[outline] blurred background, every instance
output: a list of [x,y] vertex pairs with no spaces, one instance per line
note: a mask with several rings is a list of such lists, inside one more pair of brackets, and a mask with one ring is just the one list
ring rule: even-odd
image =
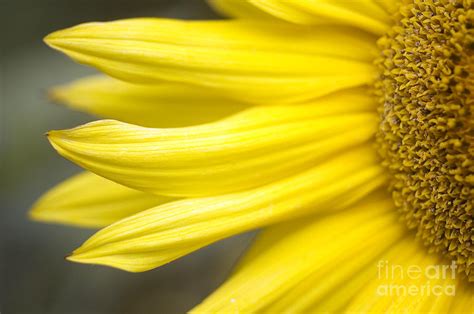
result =
[[134,274],[99,266],[83,265],[67,262],[63,258],[92,234],[95,230],[77,229],[69,227],[36,223],[27,219],[28,209],[42,193],[81,169],[57,155],[47,142],[44,133],[51,129],[69,128],[96,119],[90,116],[69,110],[48,101],[45,93],[49,87],[94,73],[92,69],[76,64],[64,56],[48,48],[42,42],[42,38],[52,31],[88,21],[104,21],[130,17],[153,16],[193,19],[217,18],[203,0],[0,0],[1,63],[0,118],[0,174],[1,196],[0,261],[1,272],[0,313],[182,313],[191,308],[217,287],[226,277],[237,259],[250,241],[251,235],[243,235],[220,242],[158,269],[144,273]]

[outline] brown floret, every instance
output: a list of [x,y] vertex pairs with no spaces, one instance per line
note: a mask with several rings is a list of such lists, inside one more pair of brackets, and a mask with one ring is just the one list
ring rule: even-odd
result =
[[391,188],[393,198],[409,227],[415,229],[419,238],[433,251],[443,254],[458,264],[459,270],[466,274],[470,281],[474,281],[474,70],[474,2],[470,0],[414,0],[402,7],[390,32],[378,41],[381,53],[376,62],[381,75],[375,84],[376,94],[379,100],[380,126],[377,136],[378,148],[383,160],[392,177]]

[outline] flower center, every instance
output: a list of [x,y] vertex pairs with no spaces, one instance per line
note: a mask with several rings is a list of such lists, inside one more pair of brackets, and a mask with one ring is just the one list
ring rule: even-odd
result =
[[376,61],[380,76],[375,85],[375,92],[379,102],[380,125],[377,137],[377,144],[384,166],[388,169],[391,179],[390,187],[394,201],[407,225],[417,231],[417,235],[430,249],[456,262],[459,270],[466,274],[469,281],[474,281],[474,85],[474,0],[413,0],[401,6],[396,15],[394,25],[389,32],[378,41],[381,54]]

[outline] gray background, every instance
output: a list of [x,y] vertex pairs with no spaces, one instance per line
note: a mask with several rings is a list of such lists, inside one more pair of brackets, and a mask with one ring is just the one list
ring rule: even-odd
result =
[[225,278],[235,261],[249,242],[250,236],[245,235],[223,241],[155,270],[144,273],[132,274],[104,267],[76,264],[64,261],[63,257],[83,242],[94,231],[61,226],[37,223],[27,220],[27,211],[36,198],[49,188],[80,169],[57,155],[49,145],[42,134],[51,129],[68,128],[96,119],[51,103],[45,97],[48,87],[91,74],[95,71],[77,64],[42,44],[42,38],[49,32],[83,22],[141,16],[157,16],[183,18],[215,18],[214,14],[203,1],[193,0],[0,0],[1,64],[0,131],[1,185],[0,272],[1,288],[0,295],[1,313],[181,313],[191,308],[218,286]]

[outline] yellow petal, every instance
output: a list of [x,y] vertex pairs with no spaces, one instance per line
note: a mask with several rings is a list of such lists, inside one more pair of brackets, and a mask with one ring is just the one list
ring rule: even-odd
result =
[[368,141],[375,132],[378,120],[375,114],[364,112],[374,105],[371,97],[362,93],[341,93],[320,99],[312,105],[288,106],[254,107],[227,119],[210,124],[177,129],[151,129],[108,120],[94,122],[69,130],[49,132],[49,139],[54,147],[60,154],[87,169],[109,179],[133,188],[161,195],[191,197],[213,195],[239,191],[263,185],[307,169],[335,153]]
[[472,314],[474,306],[474,288],[472,284],[467,284],[460,279],[458,283],[456,291],[456,297],[454,301],[451,305],[449,309],[449,313],[455,314],[459,313]]
[[173,200],[172,198],[148,194],[125,187],[91,173],[86,172],[72,177],[56,186],[43,195],[33,206],[30,212],[30,217],[36,220],[48,222],[52,222],[84,227],[103,227],[126,217],[144,210]]
[[177,127],[201,124],[217,120],[247,108],[249,105],[232,101],[203,88],[180,84],[167,83],[150,86],[130,84],[104,76],[94,76],[81,79],[70,84],[57,87],[51,90],[51,97],[56,101],[66,104],[72,108],[108,118],[116,119],[124,122],[151,127]]
[[262,226],[314,212],[333,212],[358,200],[384,183],[383,170],[377,165],[375,153],[371,147],[362,147],[342,155],[299,175],[253,190],[233,194],[171,202],[137,214],[116,223],[100,231],[77,249],[69,259],[78,262],[107,265],[134,272],[149,270],[164,264],[211,243],[229,236]]
[[392,14],[393,14],[398,11],[399,6],[404,2],[397,0],[377,0],[376,3],[382,7],[387,13]]
[[[428,254],[425,248],[414,239],[414,234],[400,242],[393,254],[386,256],[381,256],[377,264],[372,265],[373,274],[369,283],[364,286],[350,303],[345,311],[351,313],[460,313],[464,311],[452,311],[453,305],[459,302],[458,291],[461,295],[468,285],[462,281],[458,276],[455,265],[451,264],[447,261],[441,260],[435,255]],[[471,305],[464,304],[460,307],[472,312],[473,300],[471,294]]]
[[391,21],[390,16],[386,10],[377,4],[377,1],[369,0],[348,1],[346,0],[301,0],[297,1],[275,0],[249,0],[249,2],[265,12],[287,21],[299,24],[308,25],[317,25],[330,22],[340,24],[351,25],[375,34],[380,35],[384,34],[388,29]]
[[[326,311],[329,313],[352,313],[349,311],[345,311],[349,302],[360,295],[360,291],[364,289],[370,281],[376,279],[379,262],[396,257],[400,260],[410,258],[410,256],[416,253],[415,250],[408,250],[404,249],[404,245],[405,241],[414,241],[407,233],[406,235],[403,229],[404,227],[394,220],[393,223],[395,228],[399,228],[400,232],[403,233],[403,238],[398,238],[396,242],[387,250],[382,253],[376,249],[381,245],[384,247],[383,240],[378,238],[377,233],[373,236],[379,241],[374,246],[378,254],[371,262],[366,264],[362,269],[346,274],[345,278],[329,293],[325,297],[318,300],[308,307],[309,311],[314,313]],[[370,254],[371,248],[367,248],[363,254]],[[318,282],[326,280],[323,276]],[[329,277],[335,277],[333,275]],[[393,203],[392,208],[393,211]]]
[[255,20],[270,19],[275,19],[272,15],[266,13],[255,6],[248,1],[244,0],[209,0],[206,2],[219,13],[226,16],[237,18],[251,19]]
[[[316,217],[290,223],[286,222],[266,230],[257,239],[237,270],[228,280],[200,305],[191,312],[198,313],[248,313],[253,312],[276,313],[313,313],[309,310],[313,303],[324,299],[345,283],[347,279],[363,270],[383,252],[395,244],[404,235],[404,228],[398,224],[390,199],[376,194],[362,200],[344,211],[329,215]],[[358,291],[353,288],[348,297]]]
[[50,46],[63,52],[79,62],[93,66],[113,76],[130,82],[156,84],[164,80],[208,87],[225,94],[225,96],[250,102],[267,104],[303,101],[349,87],[370,83],[375,75],[375,69],[371,62],[375,47],[375,39],[353,29],[341,26],[324,26],[313,28],[282,23],[262,23],[236,20],[218,21],[184,21],[160,19],[132,19],[105,23],[89,23],[53,33],[45,39]]

